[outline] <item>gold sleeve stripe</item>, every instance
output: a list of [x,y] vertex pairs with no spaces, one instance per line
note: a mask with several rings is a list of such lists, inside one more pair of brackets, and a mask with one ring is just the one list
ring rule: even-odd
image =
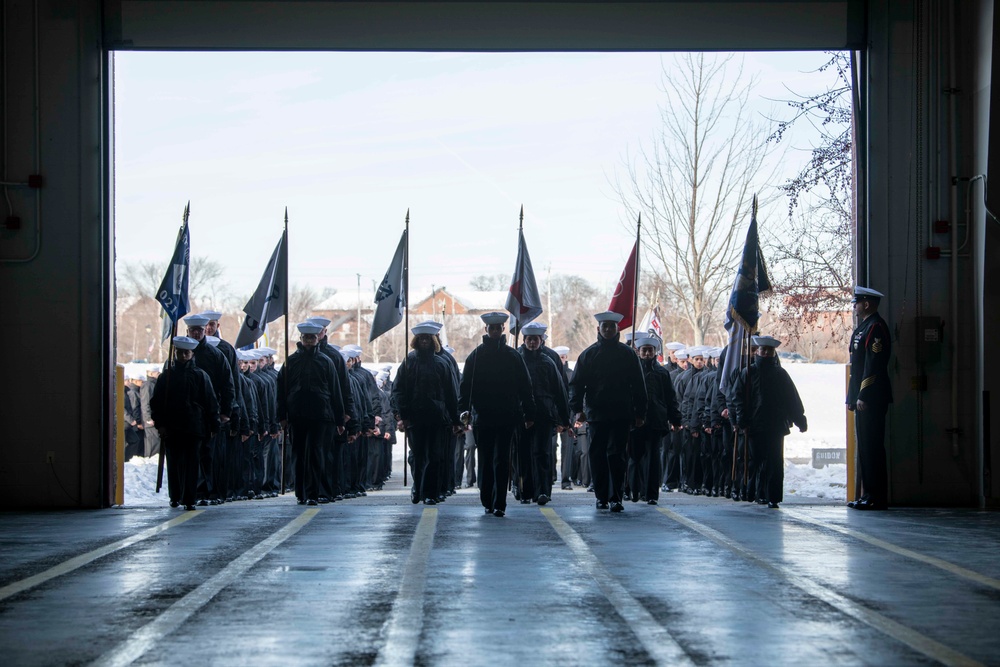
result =
[[872,376],[867,378],[863,379],[860,389],[863,390],[874,383],[876,379],[875,376]]

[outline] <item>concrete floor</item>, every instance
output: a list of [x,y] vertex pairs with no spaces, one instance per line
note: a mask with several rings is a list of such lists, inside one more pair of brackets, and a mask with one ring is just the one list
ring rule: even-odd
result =
[[329,665],[401,664],[441,665],[664,664],[797,665],[1000,664],[1000,514],[974,511],[894,509],[884,513],[851,512],[839,504],[787,502],[780,509],[667,493],[658,507],[628,503],[623,515],[594,510],[592,493],[557,491],[549,506],[510,504],[507,518],[485,516],[474,490],[466,490],[435,508],[409,504],[407,494],[398,489],[308,510],[289,497],[211,507],[188,513],[167,508],[0,514],[0,654],[8,665],[112,664]]

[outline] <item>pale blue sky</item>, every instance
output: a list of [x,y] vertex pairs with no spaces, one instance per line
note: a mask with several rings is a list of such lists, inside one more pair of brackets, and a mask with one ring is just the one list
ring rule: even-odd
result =
[[[540,284],[546,271],[581,275],[608,290],[616,281],[632,244],[632,233],[622,224],[623,208],[609,183],[627,151],[649,142],[659,126],[662,66],[672,64],[671,54],[167,53],[119,52],[115,53],[116,211],[118,260],[168,260],[185,203],[190,199],[193,254],[210,257],[227,267],[227,281],[234,294],[250,295],[280,233],[284,208],[289,209],[291,282],[355,291],[358,272],[365,291],[384,274],[399,237],[407,208],[411,210],[411,288],[415,293],[434,285],[466,290],[472,275],[512,271],[516,252],[518,209],[525,206],[525,234]],[[789,113],[778,100],[824,88],[831,77],[812,72],[829,58],[823,53],[745,54],[745,73],[760,76],[753,107],[762,115]],[[785,176],[806,158],[804,150],[791,150],[782,161]],[[801,133],[791,145],[805,150],[812,138]],[[764,215],[785,215],[783,201]]]

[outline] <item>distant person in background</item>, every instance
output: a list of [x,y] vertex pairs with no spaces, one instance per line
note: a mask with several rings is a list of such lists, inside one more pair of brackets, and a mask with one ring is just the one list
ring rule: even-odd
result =
[[144,427],[144,448],[146,457],[158,456],[160,449],[160,439],[159,434],[153,423],[149,404],[160,373],[157,369],[146,370],[146,379],[140,391],[140,403],[142,419]]
[[850,343],[850,379],[847,400],[847,409],[854,412],[859,465],[862,483],[862,495],[858,500],[849,502],[848,507],[861,510],[884,510],[888,508],[888,479],[886,453],[884,445],[885,419],[889,404],[893,402],[891,383],[888,374],[888,364],[891,353],[891,337],[887,323],[877,312],[883,294],[872,289],[860,286],[855,288],[853,303],[858,324],[852,335]]
[[143,436],[144,422],[142,416],[140,394],[141,380],[134,376],[130,376],[125,379],[124,390],[124,406],[125,438],[124,461],[128,461],[135,456],[144,456],[144,441]]

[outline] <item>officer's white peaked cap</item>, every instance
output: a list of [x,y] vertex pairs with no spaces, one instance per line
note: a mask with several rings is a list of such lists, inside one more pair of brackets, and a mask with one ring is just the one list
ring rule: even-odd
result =
[[186,336],[177,336],[172,339],[175,348],[185,350],[193,350],[198,347],[199,343],[197,340]]
[[752,336],[751,341],[754,346],[761,347],[767,347],[776,348],[781,345],[781,341],[775,338],[768,336]]
[[606,311],[604,312],[595,314],[594,317],[597,322],[603,322],[608,321],[618,323],[625,317],[622,314],[610,311]]
[[197,315],[191,315],[183,318],[186,325],[190,327],[203,327],[209,323],[209,318],[203,315],[199,314]]
[[318,334],[322,331],[323,327],[313,322],[307,321],[296,324],[296,327],[301,334]]
[[866,298],[881,299],[885,295],[873,289],[871,289],[866,287],[856,286],[854,290],[854,297],[852,301],[855,302],[860,299]]
[[486,325],[503,324],[507,322],[509,315],[505,312],[492,312],[481,315],[482,320]]

